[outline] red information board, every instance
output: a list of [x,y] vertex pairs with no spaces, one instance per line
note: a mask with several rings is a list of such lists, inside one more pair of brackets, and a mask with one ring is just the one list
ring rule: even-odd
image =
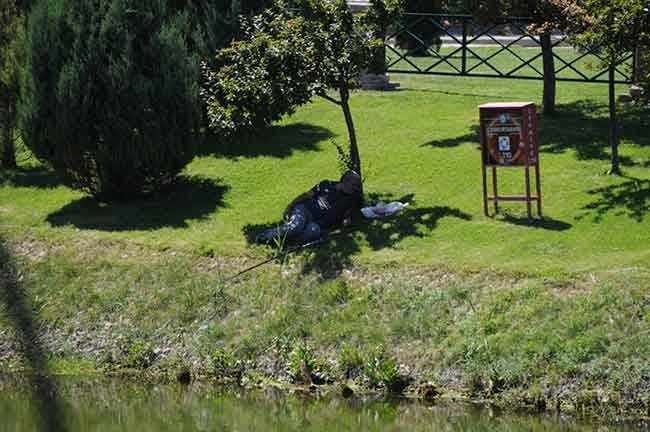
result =
[[[533,102],[512,102],[508,103],[488,103],[480,106],[480,121],[483,183],[484,211],[488,216],[488,201],[494,201],[495,212],[498,212],[498,201],[527,201],[528,218],[532,219],[531,201],[536,201],[538,214],[541,218],[541,190],[539,165],[538,137],[536,108]],[[523,167],[525,175],[525,195],[507,196],[498,195],[497,180],[497,169],[502,167]],[[536,195],[531,195],[530,172],[531,165],[535,168],[536,180]],[[492,167],[492,184],[493,194],[488,196],[487,175],[487,167]]]

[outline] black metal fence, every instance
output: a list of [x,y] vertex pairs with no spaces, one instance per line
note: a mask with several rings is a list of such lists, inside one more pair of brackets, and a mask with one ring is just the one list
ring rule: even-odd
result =
[[[544,79],[541,37],[530,32],[528,27],[531,22],[530,18],[512,17],[503,18],[490,24],[478,23],[475,17],[468,15],[450,15],[406,13],[403,20],[404,24],[387,35],[385,44],[387,71],[397,73],[539,80]],[[598,46],[582,46],[570,40],[566,35],[554,34],[551,39],[556,79],[560,81],[608,83],[608,67]],[[615,68],[615,83],[630,84],[633,78],[635,55],[629,51]]]

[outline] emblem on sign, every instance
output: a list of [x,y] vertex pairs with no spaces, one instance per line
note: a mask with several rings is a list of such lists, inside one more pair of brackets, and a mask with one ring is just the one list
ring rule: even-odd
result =
[[523,164],[525,146],[522,133],[521,119],[507,114],[508,113],[502,113],[489,120],[486,129],[489,158],[490,164],[507,165]]

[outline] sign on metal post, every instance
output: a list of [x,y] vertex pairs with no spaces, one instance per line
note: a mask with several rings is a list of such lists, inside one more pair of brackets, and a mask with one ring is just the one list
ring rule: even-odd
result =
[[[489,217],[488,202],[493,200],[495,213],[498,212],[498,201],[519,201],[526,202],[528,219],[532,221],[532,201],[536,201],[538,217],[542,216],[541,201],[541,184],[540,177],[537,120],[536,108],[533,102],[514,102],[510,103],[488,103],[480,106],[480,118],[484,213]],[[507,167],[524,167],[525,195],[510,195],[506,196],[498,194],[497,169]],[[530,170],[531,165],[535,171],[536,195],[532,194]],[[492,172],[492,195],[488,195],[488,185],[487,172],[489,167]]]

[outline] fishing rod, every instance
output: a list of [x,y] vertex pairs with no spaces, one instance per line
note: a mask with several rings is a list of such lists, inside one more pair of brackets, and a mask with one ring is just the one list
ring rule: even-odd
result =
[[325,243],[329,239],[329,235],[327,238],[322,237],[316,240],[292,247],[280,252],[273,256],[265,260],[251,266],[228,278],[222,281],[224,283],[228,283],[236,279],[244,274],[273,261],[282,258],[291,253],[314,246],[320,244]]
[[[219,296],[223,300],[225,300],[224,287],[229,283],[243,275],[251,271],[275,260],[282,258],[291,253],[321,244],[326,243],[331,237],[343,234],[344,230],[340,230],[333,233],[330,233],[326,236],[310,242],[295,246],[280,252],[271,257],[244,269],[232,276],[221,281],[219,289],[214,293],[215,302]],[[207,319],[211,320],[220,312],[216,311]],[[227,312],[227,305],[226,310]]]

